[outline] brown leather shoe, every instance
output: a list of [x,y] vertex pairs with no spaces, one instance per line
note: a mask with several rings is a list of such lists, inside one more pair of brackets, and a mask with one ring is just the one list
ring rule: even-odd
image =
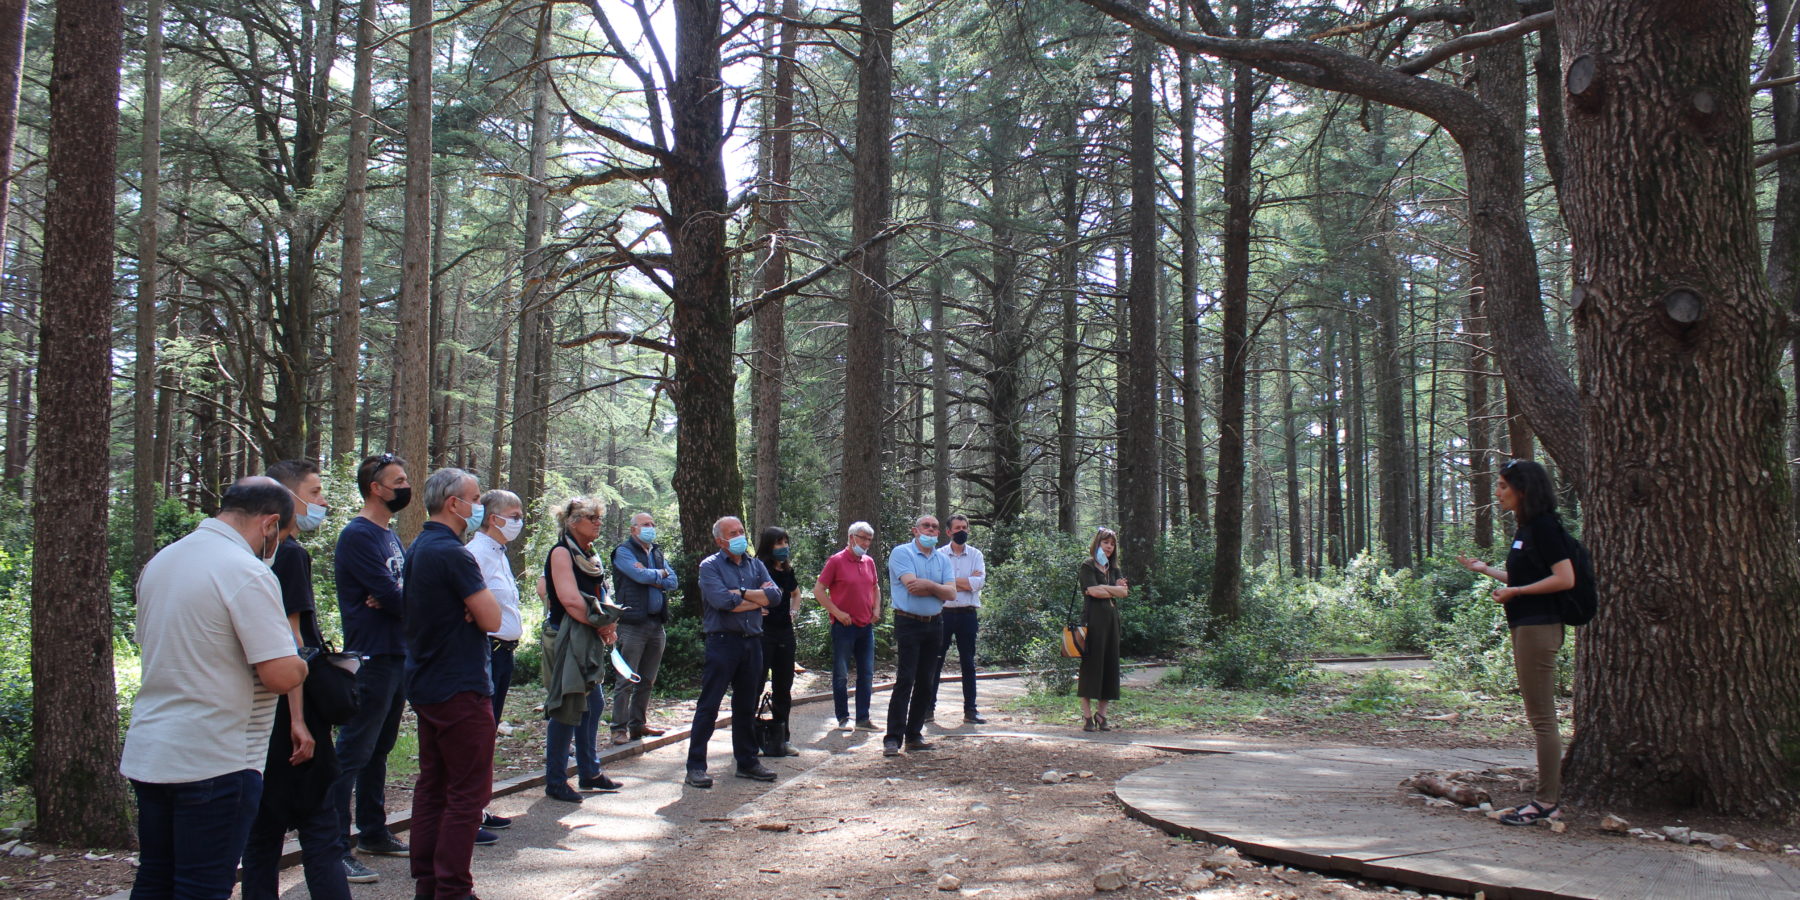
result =
[[610,740],[612,744],[616,746],[628,743],[631,739],[626,730],[621,729],[611,731]]
[[647,725],[635,726],[631,728],[631,735],[633,739],[638,739],[644,737],[659,737],[666,734],[666,730]]

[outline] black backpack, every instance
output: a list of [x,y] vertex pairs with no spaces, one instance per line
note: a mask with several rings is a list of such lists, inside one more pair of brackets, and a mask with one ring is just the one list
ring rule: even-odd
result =
[[1590,622],[1597,613],[1597,593],[1591,556],[1585,546],[1571,536],[1571,561],[1573,565],[1575,580],[1573,588],[1560,594],[1558,600],[1558,608],[1563,623],[1572,626],[1581,626]]

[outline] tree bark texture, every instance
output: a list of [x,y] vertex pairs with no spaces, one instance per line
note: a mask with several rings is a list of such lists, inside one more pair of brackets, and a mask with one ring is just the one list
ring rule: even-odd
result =
[[[1800,155],[1789,155],[1776,163],[1776,195],[1771,214],[1770,237],[1766,266],[1770,292],[1775,303],[1800,317]],[[1765,0],[1765,18],[1769,42],[1774,49],[1766,74],[1772,81],[1795,75],[1797,49],[1800,45],[1793,34],[1780,34],[1783,23],[1787,22],[1794,0]],[[1800,142],[1800,85],[1778,84],[1769,89],[1775,144],[1778,148]],[[1790,484],[1800,484],[1800,414],[1790,409],[1787,450],[1790,466]],[[1788,346],[1793,375],[1800,380],[1800,332],[1795,333]],[[1793,514],[1800,525],[1800,491],[1793,491]]]
[[[1246,443],[1246,399],[1250,350],[1248,319],[1250,249],[1253,209],[1250,195],[1255,81],[1248,65],[1234,65],[1228,106],[1227,145],[1224,175],[1226,222],[1223,243],[1223,282],[1221,294],[1222,369],[1218,418],[1220,432],[1214,520],[1215,557],[1209,605],[1213,620],[1222,626],[1236,621],[1241,611],[1245,501]],[[1249,30],[1250,14],[1248,0],[1240,0],[1238,23],[1241,32]]]
[[[793,163],[793,136],[796,35],[795,21],[799,18],[798,0],[771,2],[781,12],[781,24],[770,28],[778,33],[768,120],[768,168],[764,190],[767,200],[760,211],[769,240],[768,255],[762,266],[762,290],[773,291],[786,282],[788,275],[788,204]],[[753,319],[753,389],[755,445],[755,500],[753,518],[757,533],[780,520],[780,432],[787,351],[784,301],[778,300],[760,306]]]
[[1203,382],[1200,369],[1200,269],[1198,195],[1200,190],[1196,127],[1198,101],[1195,96],[1192,54],[1182,54],[1180,65],[1181,107],[1178,116],[1181,176],[1180,219],[1181,251],[1181,380],[1184,477],[1188,503],[1187,517],[1193,522],[1204,522],[1208,513],[1208,490],[1205,461]]
[[123,778],[118,774],[118,726],[112,653],[113,621],[105,548],[94,537],[105,533],[108,504],[108,429],[110,393],[116,162],[123,14],[118,0],[63,0],[55,9],[50,98],[48,182],[44,224],[44,265],[39,388],[45,398],[37,423],[31,613],[34,779],[38,839],[75,846],[129,847],[132,839]]
[[1157,284],[1159,269],[1156,173],[1158,165],[1155,129],[1155,102],[1152,72],[1160,48],[1146,36],[1133,34],[1130,46],[1130,96],[1129,135],[1131,180],[1130,207],[1130,266],[1125,305],[1126,316],[1117,403],[1119,435],[1118,483],[1120,564],[1127,579],[1139,583],[1154,566],[1158,532],[1157,427]]
[[1080,141],[1075,115],[1064,112],[1057,117],[1057,138],[1065,144],[1069,156],[1062,173],[1058,205],[1061,221],[1062,246],[1056,256],[1056,284],[1061,293],[1058,384],[1059,404],[1057,494],[1058,529],[1066,534],[1076,535],[1078,512],[1077,487],[1080,461],[1079,440],[1081,425],[1078,405],[1080,349],[1080,268],[1082,256],[1079,242],[1083,229],[1080,184]]
[[[133,416],[132,571],[140,570],[155,551],[155,511],[160,492],[160,473],[156,470],[157,332],[159,213],[160,200],[163,0],[147,0],[145,15],[143,112],[141,144],[140,201],[137,248],[138,262],[136,303]],[[10,173],[10,160],[0,165],[0,173]],[[0,211],[5,209],[7,197],[0,193]],[[0,20],[9,16],[11,11],[0,7]],[[0,217],[0,234],[4,234],[4,219]],[[4,140],[10,148],[10,134]]]
[[[843,462],[838,523],[840,532],[854,521],[880,522],[884,409],[885,335],[888,323],[886,243],[878,243],[859,254],[850,266],[843,433]],[[863,34],[857,65],[857,102],[851,244],[860,247],[886,225],[891,215],[892,72],[893,0],[862,0],[860,5]]]
[[353,453],[357,438],[357,406],[362,338],[360,316],[370,131],[372,115],[372,83],[376,0],[360,0],[358,7],[345,186],[338,304],[334,328],[332,366],[332,428],[331,453],[334,459]]
[[[545,61],[534,67],[530,75],[531,93],[531,119],[525,232],[523,236],[523,272],[517,320],[517,347],[512,405],[509,489],[519,494],[527,510],[548,509],[549,498],[542,497],[548,433],[548,401],[553,355],[546,285],[550,266],[543,245],[548,217],[547,187],[544,181],[552,132],[549,104],[549,63]],[[547,60],[551,28],[550,7],[545,7],[540,14],[534,45],[534,59]],[[524,564],[522,549],[515,544],[508,547],[516,569]]]
[[[410,466],[409,474],[421,494],[429,466],[429,419],[431,402],[429,335],[432,129],[431,113],[432,55],[432,0],[409,0],[408,71],[406,157],[403,209],[402,279],[398,310],[394,413],[397,450]],[[417,535],[427,515],[423,501],[410,504],[399,515],[399,536],[407,545]]]
[[1784,400],[1778,376],[1785,312],[1770,296],[1758,250],[1747,77],[1753,13],[1748,3],[1698,4],[1669,0],[1624,3],[1572,0],[1559,5],[1568,107],[1568,203],[1575,272],[1577,344],[1590,445],[1584,538],[1593,555],[1601,592],[1600,614],[1582,635],[1576,686],[1578,726],[1566,768],[1571,797],[1594,808],[1617,802],[1687,805],[1740,816],[1794,814],[1800,756],[1800,576],[1782,445]]
[[[990,431],[991,453],[992,525],[1003,527],[1013,525],[1025,510],[1027,469],[1023,439],[1025,404],[1021,391],[1021,375],[1030,341],[1017,307],[1019,256],[1015,243],[1013,178],[1020,130],[1017,107],[1008,101],[994,107],[988,156],[990,204],[987,213],[991,245],[989,289],[991,301],[985,378],[992,424]],[[1154,414],[1154,392],[1149,407]]]

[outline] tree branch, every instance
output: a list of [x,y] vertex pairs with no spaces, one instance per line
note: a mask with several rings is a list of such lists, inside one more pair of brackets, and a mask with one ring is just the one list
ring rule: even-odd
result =
[[1512,40],[1525,34],[1555,25],[1556,14],[1555,9],[1535,14],[1505,25],[1485,31],[1466,34],[1434,47],[1420,56],[1402,63],[1396,67],[1397,72],[1410,75],[1422,74],[1446,59],[1462,53]]
[[583,130],[612,141],[630,150],[653,158],[665,164],[673,163],[677,159],[672,152],[633,137],[619,130],[595,121],[576,111],[561,92],[554,78],[548,78],[549,84],[572,121]]
[[601,341],[605,341],[614,345],[629,345],[652,350],[673,356],[676,352],[676,347],[672,344],[643,336],[632,332],[617,330],[599,330],[579,338],[558,342],[557,346],[564,349],[570,349]]
[[849,249],[832,260],[822,264],[805,274],[774,288],[765,291],[735,309],[733,317],[734,324],[740,324],[754,316],[761,307],[799,292],[826,275],[839,268],[861,253],[902,233],[910,228],[910,223],[889,226],[855,247]]

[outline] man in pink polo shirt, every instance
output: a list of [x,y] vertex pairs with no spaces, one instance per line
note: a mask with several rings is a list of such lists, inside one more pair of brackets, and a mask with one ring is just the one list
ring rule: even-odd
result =
[[877,582],[877,567],[870,553],[874,534],[868,522],[858,521],[847,528],[847,547],[828,558],[815,586],[815,595],[830,616],[834,663],[832,682],[835,714],[840,728],[850,729],[848,698],[848,668],[853,657],[857,671],[855,729],[867,731],[877,730],[870,717],[874,656],[874,625],[881,613]]

